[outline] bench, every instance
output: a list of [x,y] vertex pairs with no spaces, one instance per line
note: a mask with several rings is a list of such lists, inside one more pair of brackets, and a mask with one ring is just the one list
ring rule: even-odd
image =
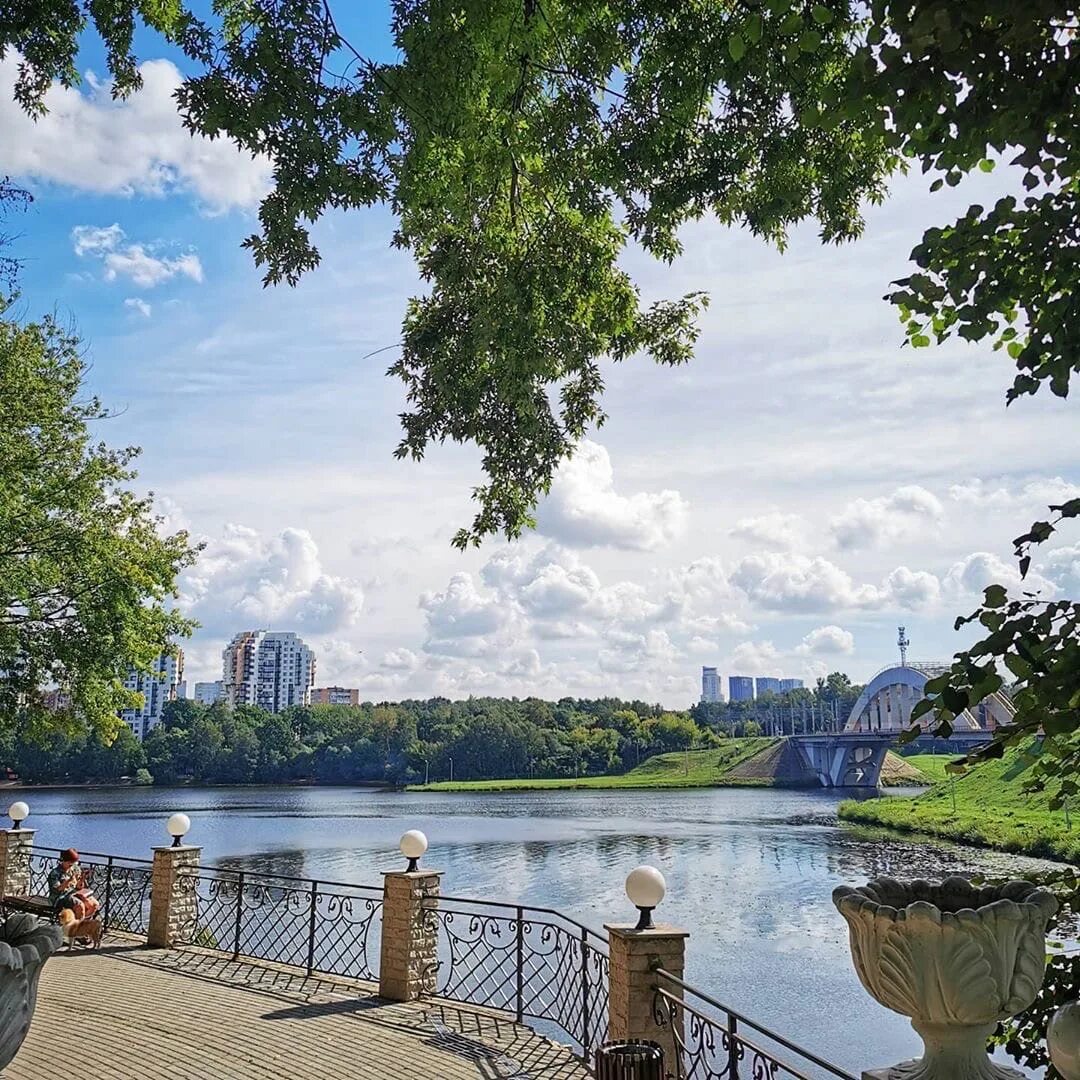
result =
[[51,921],[55,920],[55,912],[52,905],[47,896],[30,895],[28,896],[4,896],[0,902],[4,911],[13,911],[29,913]]

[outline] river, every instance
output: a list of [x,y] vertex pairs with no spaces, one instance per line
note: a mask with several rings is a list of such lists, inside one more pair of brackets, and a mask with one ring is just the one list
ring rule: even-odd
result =
[[443,893],[553,907],[592,926],[634,918],[621,886],[628,870],[645,861],[662,869],[669,892],[656,917],[688,929],[687,979],[701,989],[853,1072],[917,1054],[920,1044],[906,1020],[878,1006],[859,985],[850,960],[845,925],[830,901],[837,883],[862,884],[869,876],[938,877],[954,872],[1005,873],[1052,864],[945,843],[886,837],[837,824],[835,792],[721,788],[678,791],[560,791],[490,794],[408,793],[339,788],[268,788],[192,789],[128,788],[24,791],[39,845],[144,857],[166,839],[163,822],[172,811],[183,810],[193,820],[189,841],[203,846],[203,864],[377,885],[381,871],[401,866],[397,840],[406,828],[422,828],[431,842],[425,865],[444,870]]

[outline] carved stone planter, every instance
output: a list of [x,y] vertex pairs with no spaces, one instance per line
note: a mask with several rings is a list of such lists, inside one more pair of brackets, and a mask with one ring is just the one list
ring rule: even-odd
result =
[[44,963],[62,944],[62,935],[59,927],[42,921],[29,914],[12,914],[0,926],[0,1071],[6,1068],[18,1051],[28,1031],[36,1003],[39,976]]
[[1014,1080],[1023,1074],[994,1064],[986,1052],[986,1040],[998,1022],[1030,1006],[1041,986],[1045,975],[1045,939],[1047,924],[1059,905],[1051,893],[1023,881],[979,889],[960,877],[951,877],[938,884],[920,880],[905,882],[881,877],[860,888],[835,888],[832,900],[849,925],[853,962],[863,987],[882,1005],[909,1018],[924,1042],[924,1057],[888,1069],[888,1080]]

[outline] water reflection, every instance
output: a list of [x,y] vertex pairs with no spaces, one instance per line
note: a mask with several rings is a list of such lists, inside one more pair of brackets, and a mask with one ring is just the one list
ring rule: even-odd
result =
[[191,842],[204,845],[204,864],[333,881],[379,884],[381,871],[403,865],[396,843],[405,828],[422,828],[432,844],[424,863],[443,870],[445,893],[554,907],[593,926],[632,916],[621,886],[627,870],[645,861],[662,867],[670,892],[659,914],[691,930],[687,976],[707,991],[854,1071],[912,1054],[919,1046],[906,1021],[875,1004],[859,985],[850,962],[845,926],[830,902],[835,884],[860,882],[872,876],[933,877],[955,872],[1005,874],[1014,868],[1044,865],[1034,860],[841,827],[835,819],[836,797],[827,792],[716,789],[680,792],[547,792],[479,796],[377,792],[361,789],[248,788],[199,790],[128,789],[30,792],[28,796],[39,843],[146,857],[152,845],[167,843],[163,823],[170,812],[182,810],[192,818]]

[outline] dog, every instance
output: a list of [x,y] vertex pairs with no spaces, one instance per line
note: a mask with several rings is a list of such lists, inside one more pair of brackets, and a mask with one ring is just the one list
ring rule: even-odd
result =
[[101,920],[96,916],[79,920],[71,909],[63,909],[59,912],[58,919],[69,951],[75,943],[79,943],[86,947],[96,949],[100,948],[102,934],[102,927]]

